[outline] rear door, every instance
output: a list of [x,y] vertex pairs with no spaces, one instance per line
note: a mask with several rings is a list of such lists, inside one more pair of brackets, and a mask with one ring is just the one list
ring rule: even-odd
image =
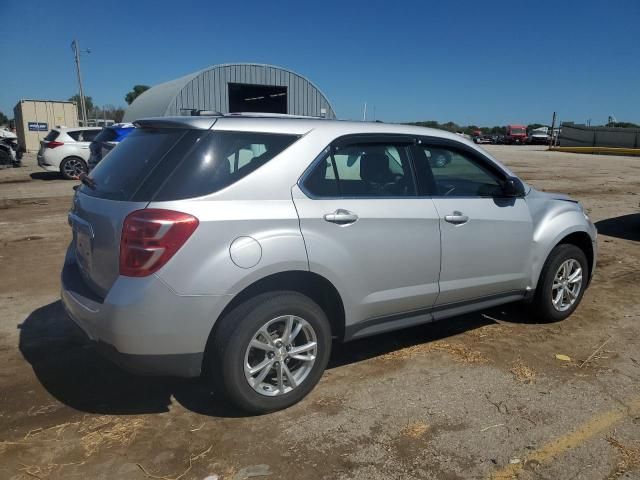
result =
[[442,240],[442,262],[440,278],[440,293],[435,305],[443,305],[523,291],[527,283],[526,273],[531,251],[533,226],[529,210],[523,198],[504,198],[502,184],[506,176],[495,164],[470,148],[456,142],[442,143],[426,139],[414,147],[414,157],[421,187],[432,194],[433,201],[440,217],[440,228]]
[[431,307],[437,298],[440,263],[440,243],[439,218],[431,199],[418,197],[409,154],[410,139],[384,136],[343,140],[326,151],[293,191],[294,202],[300,218],[300,225],[307,249],[311,270],[329,279],[337,286],[345,302],[347,318],[347,332],[368,329],[367,333],[374,333],[384,325],[395,323],[392,315],[413,312]]

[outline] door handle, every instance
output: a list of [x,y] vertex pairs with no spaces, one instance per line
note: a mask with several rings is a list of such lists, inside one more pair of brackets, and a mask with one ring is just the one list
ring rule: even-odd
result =
[[454,211],[453,213],[444,217],[445,221],[456,225],[464,224],[464,223],[468,222],[469,218],[469,217],[465,215],[458,211]]
[[358,216],[354,213],[347,210],[341,209],[337,209],[336,211],[324,215],[324,220],[328,222],[334,223],[340,225],[348,225],[354,223],[358,220]]

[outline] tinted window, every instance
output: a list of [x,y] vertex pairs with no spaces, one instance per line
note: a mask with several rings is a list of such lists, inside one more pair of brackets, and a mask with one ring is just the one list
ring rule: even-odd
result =
[[485,197],[500,196],[502,192],[502,185],[498,175],[494,172],[480,160],[468,153],[451,148],[436,146],[416,145],[417,152],[415,161],[418,179],[420,183],[428,193],[439,196],[476,196]]
[[[184,135],[186,131],[181,129],[137,129],[108,154],[92,171],[90,177],[95,181],[95,188],[83,184],[81,190],[84,194],[115,200],[129,200],[141,185],[143,181]],[[105,129],[96,137],[98,138],[109,129]]]
[[304,186],[309,193],[315,196],[368,197],[391,197],[414,196],[416,192],[407,154],[406,147],[401,145],[369,144],[355,144],[338,148],[331,152],[322,160],[318,164],[305,181]]
[[253,172],[290,146],[299,137],[292,135],[270,134],[246,132],[207,132],[164,181],[154,199],[160,201],[195,197],[209,194],[221,190]]
[[81,141],[88,142],[89,142],[93,141],[100,131],[101,130],[87,130],[83,132],[82,133]]
[[55,130],[51,130],[44,138],[44,141],[54,141],[59,135],[59,131]]
[[67,131],[66,133],[72,138],[76,141],[79,141],[81,137],[81,131]]
[[95,138],[94,141],[101,142],[113,141],[117,139],[118,135],[117,131],[115,129],[111,128],[103,128],[105,129],[101,130]]

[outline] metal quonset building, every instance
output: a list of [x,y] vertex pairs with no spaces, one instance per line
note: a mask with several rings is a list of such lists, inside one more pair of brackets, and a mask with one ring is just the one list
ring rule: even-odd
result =
[[205,110],[223,113],[240,112],[262,112],[335,118],[335,113],[327,98],[313,83],[303,76],[283,68],[269,65],[245,64],[216,65],[168,82],[152,87],[137,98],[126,111],[124,121],[130,122],[140,118],[160,116],[190,115],[190,110]]

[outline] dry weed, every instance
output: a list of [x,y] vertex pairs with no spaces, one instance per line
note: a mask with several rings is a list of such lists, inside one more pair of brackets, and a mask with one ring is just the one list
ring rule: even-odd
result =
[[134,440],[136,436],[144,425],[144,420],[140,418],[122,418],[116,417],[103,416],[90,418],[88,422],[83,422],[77,432],[82,434],[80,442],[85,451],[85,455],[89,456],[96,453],[101,447],[124,446],[129,446]]
[[427,432],[429,428],[428,424],[420,421],[416,421],[404,427],[400,432],[402,436],[410,438],[415,439],[419,438]]
[[473,364],[478,363],[485,363],[487,360],[480,352],[472,350],[467,346],[460,344],[452,344],[444,342],[435,342],[433,343],[421,344],[408,347],[382,355],[381,358],[384,360],[403,360],[413,358],[417,356],[421,356],[434,351],[446,352],[455,358],[454,359],[463,363]]
[[640,444],[637,443],[631,447],[625,445],[618,440],[610,436],[606,438],[612,446],[618,450],[622,457],[616,466],[616,470],[609,475],[608,479],[611,480],[621,477],[627,471],[640,468]]
[[514,363],[510,371],[518,381],[526,384],[533,383],[535,380],[536,374],[535,370],[528,366],[523,363],[521,359],[517,359]]

